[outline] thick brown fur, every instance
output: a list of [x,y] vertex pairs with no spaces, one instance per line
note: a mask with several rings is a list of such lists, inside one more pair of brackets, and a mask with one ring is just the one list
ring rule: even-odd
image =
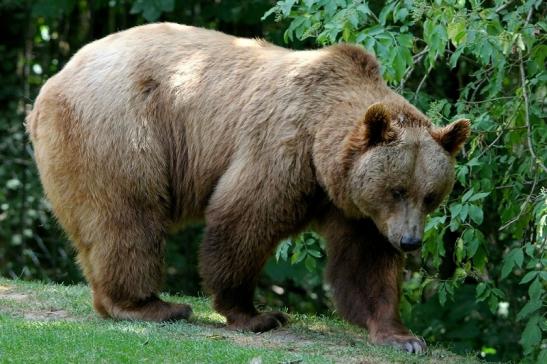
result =
[[[333,285],[336,304],[344,318],[369,329],[374,342],[398,345],[414,352],[424,348],[401,324],[397,311],[402,257],[398,241],[410,233],[418,240],[424,215],[438,205],[452,187],[453,157],[467,136],[468,125],[435,129],[423,114],[387,87],[380,75],[378,61],[357,46],[338,45],[315,51],[290,51],[259,40],[243,39],[204,29],[165,23],[138,27],[106,37],[82,48],[69,63],[45,84],[27,121],[43,186],[57,218],[76,247],[80,265],[93,290],[95,308],[101,315],[115,318],[160,321],[190,317],[190,306],[165,303],[157,297],[162,279],[164,234],[189,219],[205,218],[206,230],[200,253],[200,273],[218,311],[225,316],[230,327],[262,332],[287,323],[287,316],[279,312],[259,313],[252,304],[256,277],[280,240],[318,220],[329,243],[329,279]],[[391,185],[407,189],[406,203],[389,198]],[[432,206],[421,203],[426,192],[435,197]]]

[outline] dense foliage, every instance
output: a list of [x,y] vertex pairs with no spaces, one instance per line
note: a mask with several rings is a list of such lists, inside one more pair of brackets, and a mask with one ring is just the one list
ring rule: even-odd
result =
[[[457,351],[476,351],[487,360],[518,360],[547,362],[545,302],[547,282],[547,191],[545,102],[547,95],[545,64],[546,48],[546,7],[540,0],[518,1],[415,0],[379,1],[321,0],[249,1],[104,0],[100,1],[52,0],[24,1],[0,0],[0,44],[2,84],[0,97],[0,275],[70,282],[82,279],[72,261],[72,254],[43,197],[23,127],[24,115],[43,82],[62,67],[69,57],[83,44],[117,30],[150,21],[166,20],[215,28],[237,35],[262,36],[278,44],[288,43],[293,48],[321,46],[343,41],[358,43],[380,58],[385,79],[440,126],[460,117],[472,119],[473,133],[457,165],[457,184],[449,200],[427,222],[423,253],[408,258],[402,308],[403,316],[415,333],[423,335],[429,342],[449,343]],[[263,304],[284,305],[301,312],[331,310],[322,278],[325,242],[312,231],[282,242],[275,256],[266,266],[259,297]],[[170,291],[199,292],[195,251],[201,235],[201,226],[194,226],[169,239],[166,280]]]
[[[409,267],[402,310],[409,324],[431,340],[449,340],[459,347],[482,349],[482,355],[515,360],[522,354],[527,358],[547,362],[545,335],[547,324],[545,317],[547,195],[545,184],[547,170],[545,166],[547,131],[545,120],[546,83],[545,58],[547,54],[545,8],[543,2],[439,0],[433,1],[391,0],[382,4],[363,1],[288,0],[278,2],[265,16],[275,15],[276,20],[288,18],[291,22],[285,33],[285,41],[313,39],[322,46],[343,41],[357,43],[377,55],[383,66],[384,78],[426,113],[439,126],[462,116],[472,120],[473,133],[457,167],[457,184],[451,198],[428,220],[420,264]],[[419,318],[432,317],[433,310],[438,320],[423,320]],[[298,249],[291,258],[301,259]],[[520,351],[512,345],[517,342],[522,346]],[[430,298],[435,291],[439,302]]]

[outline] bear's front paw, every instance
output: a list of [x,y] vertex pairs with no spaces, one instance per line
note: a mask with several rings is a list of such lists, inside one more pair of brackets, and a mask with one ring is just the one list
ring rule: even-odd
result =
[[424,340],[415,336],[409,335],[391,335],[380,339],[372,340],[376,343],[382,345],[392,346],[410,353],[415,353],[419,354],[423,353],[427,351],[427,346]]
[[231,322],[228,327],[232,329],[247,331],[251,331],[257,333],[265,332],[274,329],[281,327],[288,323],[288,316],[281,312],[274,311],[270,312],[260,313],[254,316],[243,317],[239,317],[238,319]]

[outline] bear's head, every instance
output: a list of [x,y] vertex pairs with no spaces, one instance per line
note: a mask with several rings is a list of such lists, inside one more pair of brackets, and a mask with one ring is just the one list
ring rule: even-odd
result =
[[376,103],[369,107],[364,116],[355,127],[346,140],[346,152],[349,152],[347,171],[347,186],[352,205],[358,210],[360,215],[371,218],[379,230],[395,248],[401,251],[411,251],[419,248],[421,244],[426,216],[434,210],[452,190],[455,176],[454,163],[455,157],[470,134],[470,125],[468,120],[458,120],[445,127],[439,128],[432,126],[425,116],[409,105],[404,107],[394,107],[381,103]]

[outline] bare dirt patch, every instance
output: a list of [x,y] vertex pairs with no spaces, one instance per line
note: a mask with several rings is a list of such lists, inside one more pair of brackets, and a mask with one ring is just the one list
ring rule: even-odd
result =
[[[67,311],[50,307],[46,309],[33,309],[29,311],[28,308],[15,306],[3,307],[0,304],[0,312],[4,312],[18,315],[22,315],[24,319],[32,321],[63,320],[70,319],[72,318]],[[21,303],[31,302],[36,299],[30,294],[19,292],[12,286],[0,285],[0,301],[22,302]]]
[[71,317],[68,312],[63,310],[56,310],[54,309],[49,311],[43,310],[45,311],[35,311],[23,313],[25,314],[23,316],[26,320],[37,321],[64,320],[72,318]]
[[0,299],[3,299],[17,301],[21,301],[25,300],[29,298],[29,295],[17,292],[16,292],[12,286],[7,286],[3,285],[1,286],[0,287]]

